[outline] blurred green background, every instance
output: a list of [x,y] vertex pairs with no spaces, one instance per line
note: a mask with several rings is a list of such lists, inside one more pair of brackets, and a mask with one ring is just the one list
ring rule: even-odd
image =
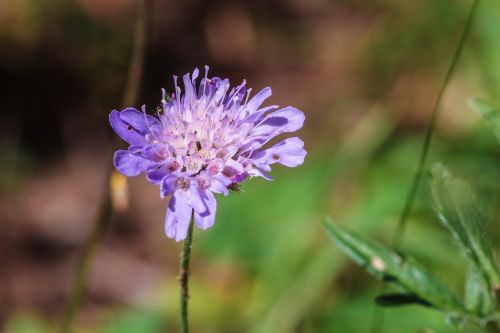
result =
[[[216,226],[206,231],[195,230],[191,283],[190,320],[193,332],[285,332],[369,332],[375,308],[373,300],[381,286],[334,247],[320,224],[326,215],[356,231],[389,243],[397,222],[419,158],[424,135],[434,103],[472,2],[463,0],[343,0],[167,1],[155,0],[139,101],[152,109],[160,103],[160,88],[172,89],[172,74],[182,74],[207,64],[214,76],[228,77],[234,85],[244,78],[255,91],[269,85],[275,93],[268,103],[295,106],[306,112],[306,122],[301,134],[309,154],[304,165],[294,169],[274,168],[274,183],[257,179],[247,182],[241,192],[219,200]],[[77,259],[94,220],[103,188],[106,165],[111,163],[107,114],[119,106],[131,52],[136,0],[4,0],[0,4],[0,221],[0,330],[10,333],[52,332],[58,326],[75,274]],[[158,189],[141,177],[130,180],[128,209],[116,213],[104,240],[97,250],[74,332],[145,333],[178,332],[178,256],[181,246],[163,236],[163,221],[167,202],[159,200]],[[500,235],[500,151],[491,131],[466,104],[470,97],[482,97],[500,106],[500,3],[495,0],[482,0],[461,60],[444,99],[443,109],[428,163],[441,162],[476,186],[491,217],[489,239],[497,245]],[[466,266],[433,212],[428,183],[424,178],[408,226],[402,250],[418,258],[461,293]],[[444,323],[443,314],[413,306],[386,311],[384,332],[456,332]]]

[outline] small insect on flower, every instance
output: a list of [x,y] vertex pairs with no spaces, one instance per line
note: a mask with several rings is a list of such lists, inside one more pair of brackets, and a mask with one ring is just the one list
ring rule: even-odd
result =
[[271,164],[277,163],[290,167],[301,165],[306,155],[303,141],[297,137],[287,138],[270,147],[265,146],[271,139],[283,133],[296,131],[303,126],[304,118],[303,112],[291,106],[280,108],[274,105],[261,108],[262,103],[272,94],[270,88],[265,88],[250,99],[251,88],[247,90],[245,81],[230,90],[229,79],[208,78],[208,67],[205,67],[205,74],[198,85],[196,81],[199,74],[198,68],[183,77],[184,89],[183,94],[174,75],[175,92],[169,97],[162,88],[163,98],[155,116],[147,115],[144,106],[141,112],[133,108],[126,108],[121,111],[113,110],[109,116],[111,125],[115,132],[130,145],[128,150],[118,150],[114,157],[114,165],[124,176],[136,176],[143,173],[152,184],[159,186],[161,198],[171,195],[165,221],[165,232],[168,237],[180,241],[185,238],[193,214],[195,224],[202,229],[210,228],[215,222],[216,204],[214,193],[228,194],[230,190],[238,190],[241,183],[249,177],[258,176],[270,180]]

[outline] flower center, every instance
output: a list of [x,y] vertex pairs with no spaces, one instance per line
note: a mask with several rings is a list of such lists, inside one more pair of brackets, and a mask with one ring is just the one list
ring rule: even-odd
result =
[[183,189],[185,190],[189,188],[190,186],[190,180],[187,178],[178,178],[175,183],[177,188]]

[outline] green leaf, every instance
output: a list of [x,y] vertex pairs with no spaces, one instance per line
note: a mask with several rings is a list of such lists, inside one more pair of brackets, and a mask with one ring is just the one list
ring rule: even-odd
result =
[[410,258],[403,258],[394,252],[379,244],[373,241],[367,240],[347,230],[336,224],[326,221],[325,226],[329,235],[341,249],[357,263],[364,268],[370,273],[379,279],[392,280],[409,293],[412,293],[436,307],[445,310],[450,310],[463,311],[463,306],[453,293],[449,290],[447,286],[423,267]]
[[485,233],[485,217],[479,204],[469,185],[460,179],[452,176],[446,168],[439,164],[433,167],[432,190],[440,220],[449,230],[461,249],[463,253],[472,265],[478,267],[487,278],[489,282],[490,289],[500,284],[500,276],[493,257],[492,251],[487,241]]
[[473,110],[477,112],[485,119],[488,124],[492,129],[498,141],[500,142],[500,108],[495,108],[490,105],[485,101],[481,99],[475,98],[471,99],[469,103]]
[[460,313],[453,313],[453,312],[447,314],[445,320],[448,325],[455,327],[461,330],[463,329],[468,321],[468,318],[464,315]]
[[467,310],[482,317],[492,314],[495,310],[496,304],[495,296],[484,275],[477,267],[471,266],[468,273],[465,288],[465,305]]
[[433,306],[425,300],[414,294],[398,293],[392,293],[390,294],[386,294],[380,295],[375,298],[375,302],[379,305],[387,307],[399,306],[415,304],[426,306]]

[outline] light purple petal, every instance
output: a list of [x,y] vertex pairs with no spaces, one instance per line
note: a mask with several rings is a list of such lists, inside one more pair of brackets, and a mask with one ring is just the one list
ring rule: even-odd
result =
[[239,162],[232,159],[228,159],[225,164],[228,168],[229,167],[233,168],[236,172],[241,173],[245,170],[244,169],[243,165]]
[[186,197],[182,194],[178,193],[174,193],[170,200],[167,211],[166,215],[165,224],[165,232],[168,238],[174,239],[178,242],[186,238],[188,229],[192,214],[192,209],[189,205]]
[[249,169],[248,172],[249,176],[254,176],[261,177],[267,180],[272,181],[273,179],[268,172],[262,170],[256,167]]
[[241,154],[258,149],[262,146],[267,142],[265,138],[259,137],[253,137],[243,141],[240,148],[237,153],[241,155]]
[[243,80],[242,84],[239,86],[232,89],[230,93],[226,96],[223,102],[223,103],[228,109],[234,106],[235,105],[241,105],[242,100],[243,101],[247,91],[245,86],[247,81]]
[[146,177],[148,181],[155,185],[159,185],[165,177],[169,174],[168,169],[166,165],[162,166],[154,169],[148,172]]
[[163,177],[160,184],[160,196],[162,199],[166,196],[170,195],[171,194],[176,190],[175,183],[177,178],[173,175],[168,175],[164,177]]
[[223,99],[227,92],[230,86],[229,84],[229,80],[227,79],[222,79],[224,80],[219,79],[217,83],[217,87],[213,98],[217,101],[221,101]]
[[217,175],[212,178],[212,180],[210,190],[211,191],[217,193],[221,193],[225,195],[226,196],[230,193],[227,187],[231,184],[231,180],[222,175]]
[[293,107],[290,106],[271,113],[267,115],[265,120],[250,131],[250,135],[254,137],[262,136],[263,137],[270,138],[285,132],[293,132],[301,128],[303,124],[305,117],[303,112]]
[[302,164],[304,160],[307,153],[304,148],[304,142],[297,137],[291,137],[293,138],[288,138],[263,151],[259,151],[254,153],[251,158],[255,160],[256,163],[261,164],[268,164],[278,163],[290,167],[294,167]]
[[208,97],[212,96],[216,90],[220,81],[221,81],[220,78],[215,77],[210,79],[206,78],[202,78],[200,82],[199,90],[199,94],[197,94],[201,97],[205,96]]
[[259,170],[267,173],[271,172],[271,168],[268,162],[264,160],[256,159],[253,161],[253,165],[259,169]]
[[201,191],[201,197],[205,205],[205,210],[200,212],[194,211],[194,220],[197,226],[201,229],[206,229],[212,227],[215,221],[216,210],[217,204],[216,200],[212,192],[208,191]]
[[256,123],[263,119],[262,118],[264,114],[279,108],[279,106],[275,105],[270,105],[272,106],[265,107],[258,110],[245,116],[242,121],[244,123]]
[[[158,186],[164,178],[168,175],[173,175],[180,167],[179,163],[173,158],[170,158],[164,161],[161,161],[157,167],[148,172],[147,178],[150,182]],[[168,185],[173,189],[173,184],[172,186]],[[166,194],[167,195],[170,193]]]
[[196,79],[198,78],[199,74],[199,70],[200,69],[196,68],[193,70],[192,77],[192,83],[194,87],[196,84]]
[[136,176],[143,172],[153,169],[159,165],[155,162],[149,160],[125,150],[120,150],[115,153],[113,161],[116,169],[126,176]]
[[129,124],[133,127],[140,133],[144,135],[150,132],[150,127],[154,125],[158,125],[159,121],[157,118],[147,115],[133,108],[126,108],[120,112],[120,119]]
[[264,101],[272,95],[272,91],[270,87],[266,87],[260,91],[249,100],[246,105],[246,109],[249,114],[251,114],[255,112],[261,106]]
[[120,112],[114,110],[110,113],[109,120],[111,125],[113,129],[123,140],[132,145],[143,145],[147,144],[147,142],[143,134],[142,134],[130,124],[121,119]]
[[188,73],[183,76],[184,87],[185,89],[185,97],[188,104],[190,104],[194,102],[196,97],[195,93],[195,89],[193,86],[193,82],[191,81],[190,74]]
[[195,182],[192,182],[192,184],[189,190],[189,192],[187,192],[188,200],[189,205],[193,208],[195,212],[204,212],[206,209],[204,201],[202,197],[202,193],[195,184]]
[[144,147],[142,151],[142,155],[146,158],[153,161],[160,162],[166,160],[169,156],[168,150],[166,145],[164,144],[152,144]]
[[142,145],[131,145],[128,147],[128,151],[135,153],[141,153],[144,148],[144,146]]

